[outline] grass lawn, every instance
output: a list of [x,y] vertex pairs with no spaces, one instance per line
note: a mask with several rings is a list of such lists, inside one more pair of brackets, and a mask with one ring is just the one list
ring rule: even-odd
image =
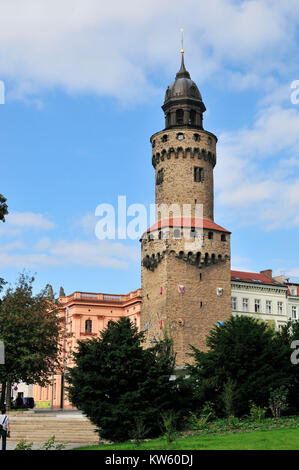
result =
[[244,432],[229,433],[223,434],[208,434],[204,435],[194,434],[190,436],[179,438],[168,446],[164,438],[155,439],[141,443],[138,447],[133,442],[127,442],[119,444],[102,445],[77,448],[80,450],[171,450],[299,450],[299,427],[297,428],[285,428]]

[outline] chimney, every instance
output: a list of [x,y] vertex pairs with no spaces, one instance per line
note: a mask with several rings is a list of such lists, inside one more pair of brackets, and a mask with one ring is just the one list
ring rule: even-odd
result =
[[260,271],[260,274],[263,274],[269,278],[272,279],[272,269],[268,269],[266,270]]

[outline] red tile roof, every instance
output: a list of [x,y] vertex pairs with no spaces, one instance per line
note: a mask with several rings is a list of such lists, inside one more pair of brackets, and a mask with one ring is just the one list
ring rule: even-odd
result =
[[254,283],[260,283],[274,285],[283,285],[275,280],[275,279],[269,277],[262,273],[245,272],[232,270],[231,273],[231,280],[234,281],[240,281]]
[[215,230],[228,233],[232,233],[218,225],[212,221],[208,219],[181,217],[178,218],[174,218],[164,219],[157,222],[148,229],[147,232],[148,233],[155,230],[167,227],[194,228],[201,228]]

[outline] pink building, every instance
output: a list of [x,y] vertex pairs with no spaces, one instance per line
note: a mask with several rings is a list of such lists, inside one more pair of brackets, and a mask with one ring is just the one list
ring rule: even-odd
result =
[[[140,325],[140,314],[141,296],[140,289],[125,295],[117,295],[98,293],[93,293],[75,292],[71,295],[59,298],[60,305],[59,314],[64,321],[64,337],[62,346],[63,352],[62,362],[64,367],[71,367],[72,363],[71,352],[75,350],[77,341],[99,336],[99,334],[107,325],[110,320],[117,321],[123,317],[128,317],[139,329]],[[37,385],[33,385],[33,396],[37,407],[48,408],[71,408],[72,406],[68,400],[64,388],[63,373],[54,373],[51,379],[51,384],[45,387],[41,387]]]

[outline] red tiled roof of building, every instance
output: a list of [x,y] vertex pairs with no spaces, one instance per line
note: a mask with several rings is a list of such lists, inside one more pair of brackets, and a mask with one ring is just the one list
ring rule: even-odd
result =
[[284,285],[275,280],[275,279],[271,278],[263,273],[245,272],[232,270],[231,273],[231,280],[234,281],[240,281],[254,283],[260,283],[274,285]]
[[167,227],[193,228],[201,228],[215,230],[228,233],[232,233],[208,219],[202,218],[179,217],[177,218],[173,218],[165,219],[158,221],[147,230],[147,233],[159,229]]

